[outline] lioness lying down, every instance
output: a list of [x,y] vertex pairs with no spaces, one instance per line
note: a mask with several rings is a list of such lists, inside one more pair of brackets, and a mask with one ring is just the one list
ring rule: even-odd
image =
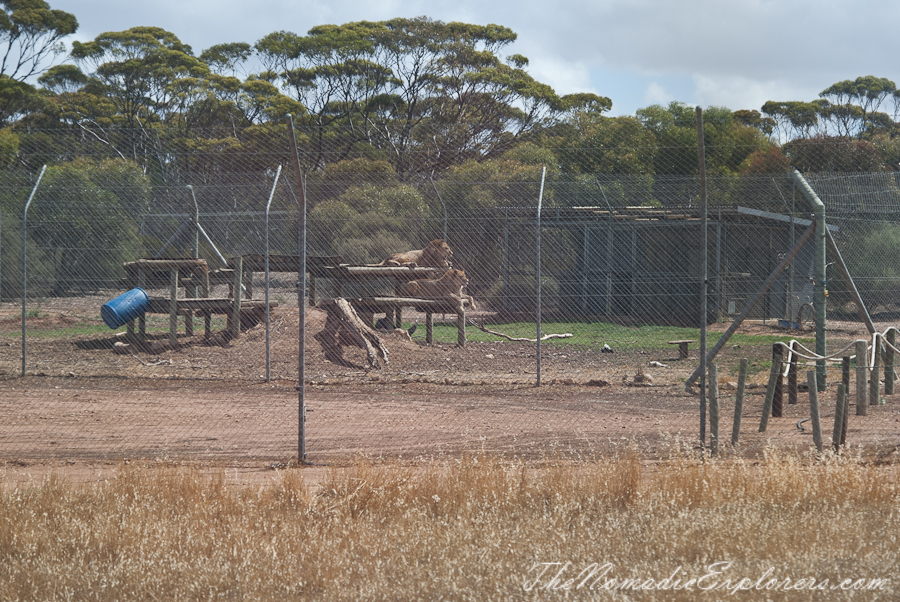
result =
[[453,299],[458,301],[460,309],[464,309],[463,300],[469,301],[469,309],[476,309],[476,305],[473,297],[462,292],[462,288],[468,284],[468,280],[463,270],[450,269],[438,279],[421,279],[410,281],[405,285],[404,294],[417,298],[430,299]]
[[452,251],[447,243],[443,239],[438,239],[430,242],[424,249],[416,250],[393,254],[378,265],[385,266],[424,267],[447,268],[451,266]]

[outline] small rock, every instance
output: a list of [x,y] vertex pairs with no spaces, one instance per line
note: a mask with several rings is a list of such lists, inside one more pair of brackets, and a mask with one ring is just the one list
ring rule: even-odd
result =
[[114,343],[113,348],[114,353],[119,354],[128,354],[132,352],[132,347],[130,344],[119,341]]
[[608,344],[604,344],[604,345],[601,349],[601,353],[614,353],[614,351]]

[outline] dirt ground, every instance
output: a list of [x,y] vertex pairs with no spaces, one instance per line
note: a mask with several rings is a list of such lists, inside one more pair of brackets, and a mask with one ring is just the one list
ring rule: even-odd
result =
[[[647,457],[663,457],[681,447],[694,448],[699,429],[699,394],[685,391],[683,383],[699,363],[696,345],[687,359],[679,360],[675,349],[606,353],[542,344],[541,387],[536,387],[535,344],[504,341],[425,345],[422,323],[412,339],[388,337],[389,363],[380,370],[369,370],[363,350],[345,346],[342,357],[327,357],[318,338],[326,315],[315,308],[308,311],[306,344],[305,429],[306,458],[312,470],[347,462],[356,456],[431,457],[483,450],[537,457],[558,454],[613,453],[633,444]],[[195,337],[180,336],[178,349],[169,349],[163,336],[121,355],[113,352],[113,344],[125,340],[116,333],[70,337],[38,336],[55,328],[98,320],[82,306],[55,305],[28,319],[27,376],[21,377],[20,317],[9,303],[0,308],[0,477],[9,484],[37,478],[56,467],[77,480],[102,480],[122,460],[188,461],[226,467],[231,478],[246,479],[295,461],[299,449],[298,320],[296,308],[282,307],[273,312],[271,324],[271,381],[265,381],[265,326],[258,323],[233,341],[219,334],[206,341],[200,323]],[[759,431],[767,370],[752,376],[742,414],[739,447],[731,447],[737,365],[741,357],[770,358],[771,348],[725,346],[720,357],[720,436],[723,452],[757,456],[768,446],[805,451],[813,446],[811,423],[796,424],[810,415],[807,395],[802,392],[797,405],[784,404],[784,417],[769,419],[765,433]],[[852,398],[847,442],[879,462],[894,462],[900,442],[900,396],[887,396],[884,404],[869,406],[867,416],[857,416]],[[825,443],[831,442],[837,372],[830,373],[830,388],[819,395]],[[866,332],[857,323],[829,323],[830,336],[850,340]],[[772,334],[776,324],[746,324],[740,332]],[[652,382],[634,382],[639,366]]]

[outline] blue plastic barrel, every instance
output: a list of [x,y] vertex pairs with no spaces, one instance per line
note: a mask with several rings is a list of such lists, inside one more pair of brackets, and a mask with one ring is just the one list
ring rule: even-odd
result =
[[101,315],[105,323],[109,328],[114,329],[124,325],[143,314],[146,310],[149,304],[149,298],[146,292],[140,287],[136,287],[103,305],[101,308]]

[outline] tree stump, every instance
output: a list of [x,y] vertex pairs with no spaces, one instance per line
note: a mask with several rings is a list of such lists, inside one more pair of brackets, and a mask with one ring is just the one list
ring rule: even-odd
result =
[[318,306],[328,312],[325,327],[321,333],[317,336],[324,346],[332,348],[336,355],[343,355],[339,348],[344,345],[360,347],[366,351],[369,366],[375,369],[379,369],[388,362],[388,350],[378,333],[363,321],[349,302],[341,297],[322,301]]

